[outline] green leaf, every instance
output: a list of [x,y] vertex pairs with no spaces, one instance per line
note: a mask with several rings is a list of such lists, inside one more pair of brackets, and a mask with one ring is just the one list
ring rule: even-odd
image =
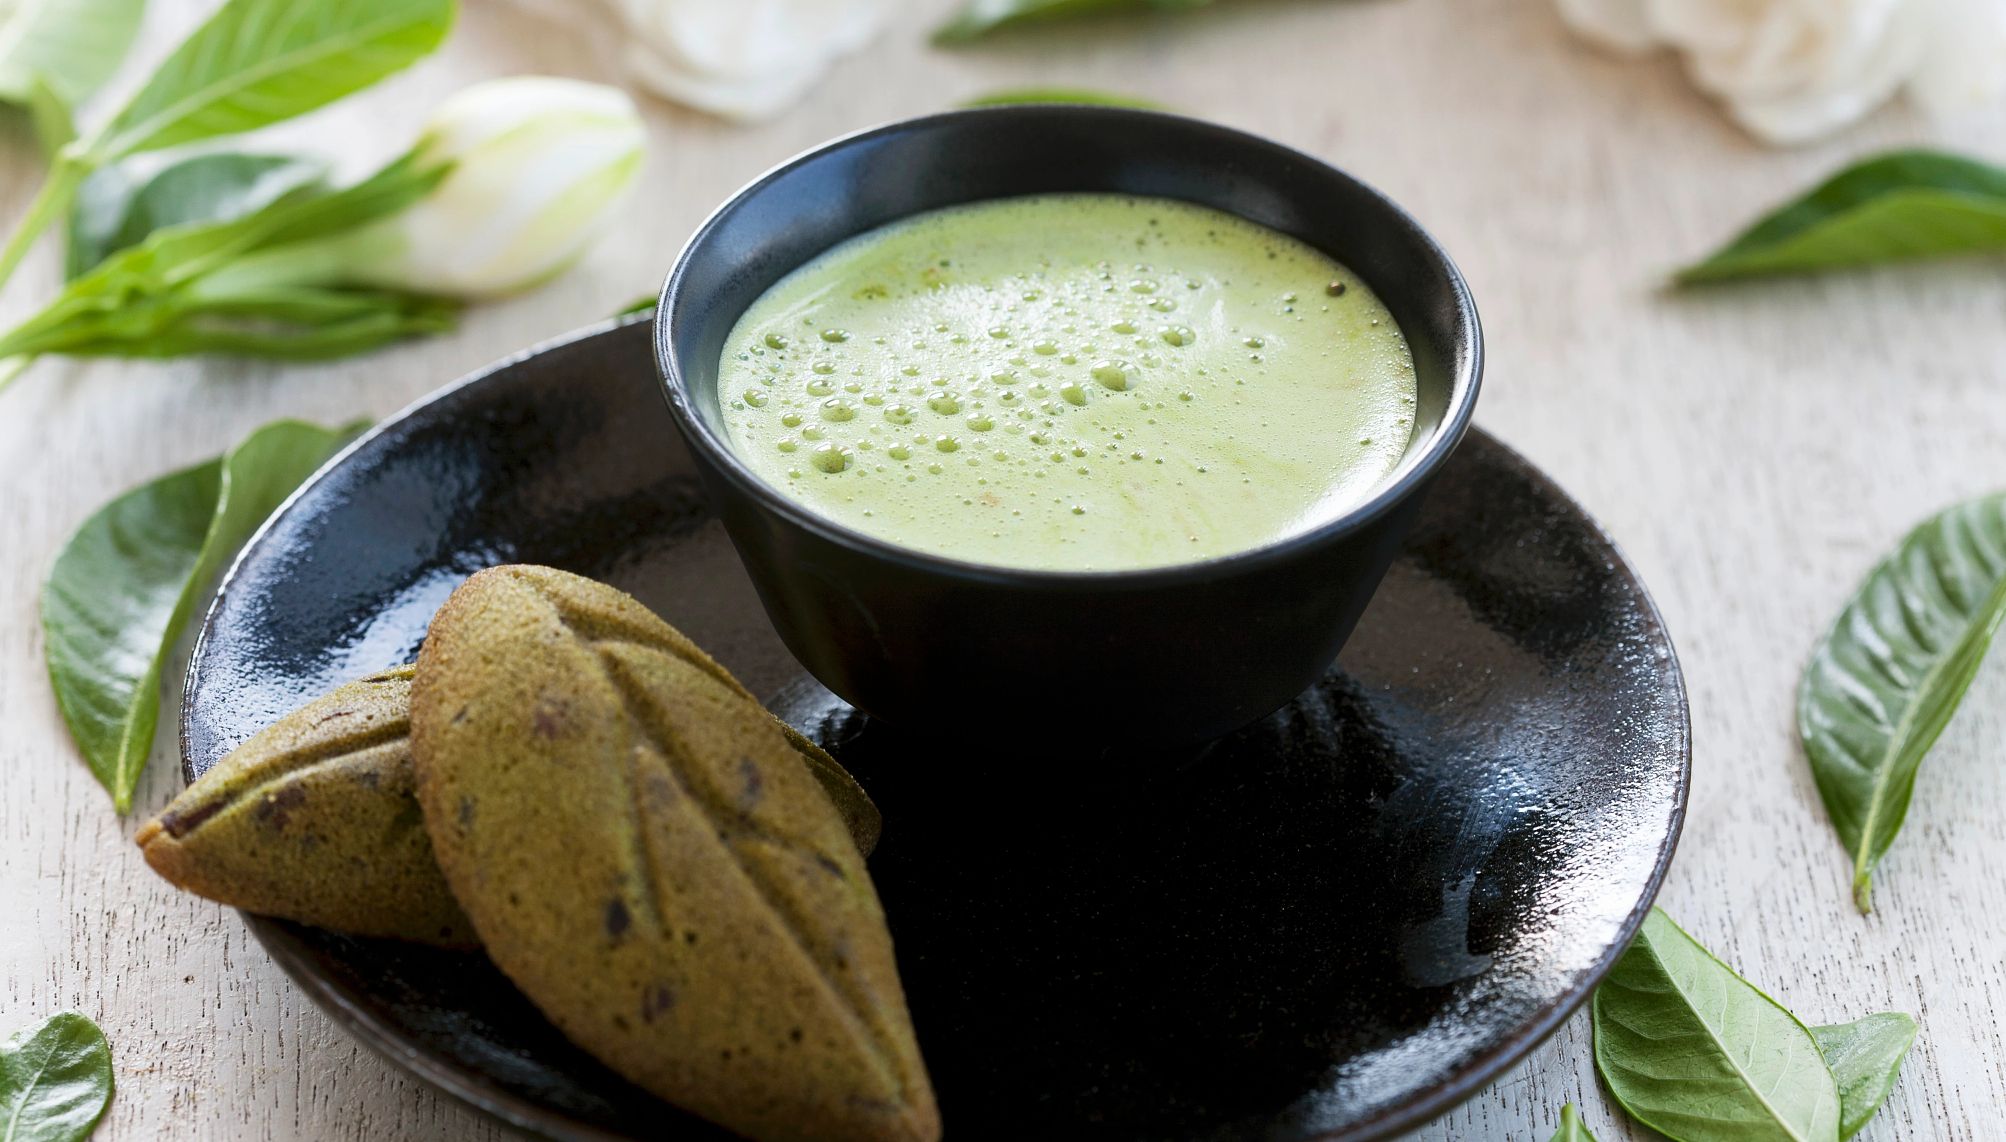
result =
[[[329,192],[299,186],[253,213],[229,221],[172,226],[156,230],[140,244],[118,252],[67,285],[55,301],[0,338],[0,358],[49,353],[162,356],[163,352],[137,353],[137,344],[201,319],[206,308],[226,305],[247,294],[262,294],[279,287],[314,288],[340,284],[344,269],[321,242],[402,210],[428,193],[451,168],[443,165],[424,166],[414,154],[406,154],[360,184]],[[410,295],[395,295],[404,310],[411,307]],[[431,302],[430,317],[437,318],[440,302]]]
[[1917,527],[1868,576],[1810,656],[1798,690],[1798,728],[1815,780],[1834,827],[1854,860],[1854,896],[1862,913],[1871,910],[1871,874],[1892,845],[1905,820],[1920,764],[1953,716],[1975,676],[2006,612],[2006,492],[1959,505]]
[[414,318],[431,315],[451,321],[461,307],[456,300],[385,290],[280,286],[210,299],[194,317],[251,318],[274,322],[320,326],[388,313],[400,313]]
[[327,429],[297,421],[277,421],[256,431],[223,457],[160,478],[115,499],[87,520],[61,552],[42,594],[42,621],[48,667],[60,710],[96,776],[111,793],[118,812],[126,812],[150,751],[158,718],[163,664],[212,579],[262,521],[308,476],[364,425]]
[[[82,183],[93,168],[80,152],[80,141],[72,140],[53,151],[49,173],[0,251],[0,285],[4,285],[42,234],[67,214]],[[61,131],[65,128],[45,94],[35,105],[37,132]]]
[[616,318],[620,318],[648,313],[652,313],[658,305],[658,297],[654,294],[647,294],[638,298],[616,311],[612,316]]
[[9,1142],[78,1142],[93,1134],[115,1091],[110,1049],[103,1034],[89,1019],[77,1013],[62,1013],[34,1029],[22,1031],[0,1046],[0,1136]]
[[1841,1106],[1841,1138],[1851,1138],[1872,1119],[1891,1092],[1918,1030],[1915,1020],[1906,1014],[1890,1012],[1872,1015],[1852,1023],[1812,1028],[1815,1037],[1838,1086]]
[[1164,106],[1148,99],[1121,94],[1078,88],[1040,87],[1001,90],[976,97],[965,102],[963,106],[972,108],[1026,104],[1076,104],[1121,107],[1149,110],[1163,110]]
[[1678,1142],[1837,1142],[1840,1113],[1838,1090],[1811,1033],[1791,1014],[1719,961],[1656,908],[1640,933],[1595,993],[1592,1016],[1597,1067],[1610,1091],[1632,1116]]
[[122,109],[93,138],[86,150],[99,164],[133,154],[252,130],[304,114],[366,88],[437,49],[452,27],[456,9],[454,0],[230,0],[180,46]]
[[1580,1120],[1577,1109],[1571,1102],[1563,1106],[1559,1128],[1549,1142],[1596,1142],[1594,1136]]
[[143,177],[123,163],[99,170],[83,183],[70,223],[67,276],[74,279],[117,251],[138,245],[156,230],[195,223],[229,221],[249,215],[302,188],[320,188],[327,166],[319,159],[285,155],[220,152],[190,156]]
[[145,0],[0,0],[0,100],[18,104],[30,104],[37,81],[45,82],[66,104],[75,105],[95,92],[119,67],[139,31],[145,10]]
[[[328,360],[356,355],[411,337],[440,333],[454,329],[460,307],[458,302],[417,295],[340,290],[340,300],[325,303],[326,309],[349,308],[354,311],[346,317],[321,319],[315,324],[278,324],[221,320],[208,313],[165,325],[146,337],[121,340],[103,339],[75,351],[80,355],[150,358],[167,358],[206,353],[291,361]],[[277,302],[272,309],[292,308],[295,302]]]
[[1805,196],[1774,211],[1709,259],[1679,272],[1677,282],[1692,285],[1767,275],[1804,273],[1961,254],[2006,251],[2006,169],[1949,154],[1921,151],[1885,154],[1848,168]]
[[1017,24],[1096,13],[1151,11],[1177,11],[1208,6],[1214,0],[968,0],[957,14],[934,32],[935,43],[954,44],[972,41],[1000,28]]
[[0,252],[0,285],[5,283],[43,232],[67,215],[80,185],[95,170],[130,155],[264,127],[316,109],[369,86],[434,50],[449,32],[456,13],[456,0],[229,0],[169,56],[126,105],[87,138],[75,140],[57,153],[48,178]]
[[424,197],[450,173],[451,164],[423,160],[415,151],[404,154],[361,182],[324,194],[289,194],[242,220],[244,233],[254,238],[251,249],[261,249],[331,236],[398,213]]
[[38,77],[31,86],[27,104],[38,144],[44,155],[52,160],[78,136],[72,109],[67,101],[50,85]]

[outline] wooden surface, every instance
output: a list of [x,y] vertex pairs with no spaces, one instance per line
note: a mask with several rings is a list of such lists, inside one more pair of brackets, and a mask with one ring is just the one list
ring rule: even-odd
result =
[[[923,45],[931,1],[776,124],[738,129],[654,102],[652,165],[619,233],[574,273],[535,295],[473,312],[458,334],[335,365],[43,363],[0,403],[0,813],[0,1031],[73,1007],[97,1019],[112,1040],[120,1090],[102,1139],[493,1139],[502,1132],[358,1048],[305,1001],[253,943],[235,914],[171,890],[147,872],[121,821],[69,746],[42,673],[36,592],[59,543],[98,503],[138,482],[211,455],[270,417],[385,415],[476,365],[599,317],[655,285],[693,225],[731,190],[772,163],[835,134],[1007,85],[1046,82],[1118,88],[1277,137],[1346,166],[1408,206],[1461,262],[1485,313],[1492,361],[1479,421],[1548,469],[1600,519],[1636,562],[1666,613],[1689,678],[1697,744],[1690,824],[1662,901],[1696,935],[1806,1018],[1831,1023],[1892,1007],[1919,1015],[1923,1038],[1891,1103],[1866,1138],[1996,1139],[2006,1118],[2006,824],[2006,664],[1992,662],[1923,773],[1907,831],[1884,868],[1872,918],[1852,912],[1843,860],[1793,740],[1791,694],[1805,652],[1866,567],[1912,523],[1957,499],[2006,484],[2006,280],[1996,262],[1889,271],[1676,298],[1658,290],[1664,272],[1857,152],[1923,140],[2006,157],[2006,113],[1935,127],[1895,110],[1835,143],[1797,152],[1769,152],[1737,133],[1664,63],[1605,59],[1570,40],[1543,0],[1248,1],[1194,16],[1051,31],[956,54]],[[494,0],[471,0],[451,46],[421,68],[287,133],[363,165],[399,147],[433,100],[479,76],[536,71],[604,77],[590,43],[535,24]],[[1544,1140],[1571,1099],[1603,1140],[1631,1137],[1593,1081],[1585,1019],[1580,1017],[1499,1083],[1418,1137]],[[0,133],[0,211],[18,216],[39,169],[22,126]],[[142,55],[157,58],[214,0],[157,0]],[[54,284],[53,253],[45,248],[0,299],[9,320]],[[165,733],[137,802],[149,814],[181,786]]]

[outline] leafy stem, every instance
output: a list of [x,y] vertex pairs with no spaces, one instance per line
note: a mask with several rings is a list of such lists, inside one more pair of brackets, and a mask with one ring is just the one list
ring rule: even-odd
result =
[[48,179],[0,255],[0,286],[5,284],[39,236],[70,210],[85,179],[100,168],[134,154],[239,134],[304,114],[363,89],[433,51],[449,32],[457,12],[456,0],[348,0],[341,4],[306,5],[287,0],[229,0],[190,35],[119,110],[84,138],[67,143],[56,155]]
[[43,232],[67,215],[84,180],[96,169],[93,161],[72,144],[58,151],[48,177],[24,217],[0,252],[0,285],[4,285]]
[[363,350],[397,338],[449,328],[456,305],[448,300],[401,291],[367,288],[350,273],[358,250],[367,254],[380,239],[368,224],[398,213],[430,192],[451,168],[409,153],[359,183],[333,191],[299,185],[249,214],[222,221],[166,226],[137,244],[117,251],[69,284],[55,301],[0,337],[0,358],[52,353],[141,356],[220,351],[291,358],[322,357]]

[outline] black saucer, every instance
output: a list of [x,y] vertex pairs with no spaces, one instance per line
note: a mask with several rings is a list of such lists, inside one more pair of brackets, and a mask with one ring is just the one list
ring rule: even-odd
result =
[[[1568,1017],[1628,940],[1655,894],[1681,825],[1690,753],[1682,677],[1649,596],[1593,522],[1533,467],[1476,432],[1441,477],[1420,525],[1332,675],[1289,707],[1239,734],[1132,778],[1081,778],[1069,766],[1064,722],[1121,693],[1051,695],[1052,747],[1033,756],[988,757],[981,694],[970,694],[965,736],[919,740],[863,720],[802,674],[780,646],[696,485],[653,378],[645,324],[582,335],[502,364],[394,418],[303,491],[247,549],[210,614],[189,673],[182,742],[190,776],[283,712],[345,680],[413,657],[433,610],[466,574],[497,562],[548,562],[625,586],[700,642],[852,767],[886,812],[884,841],[870,863],[890,918],[917,1028],[953,1138],[1356,1139],[1384,1137],[1428,1120],[1488,1083]],[[723,1137],[627,1085],[562,1040],[485,960],[247,918],[275,959],[337,1020],[404,1067],[496,1116],[551,1138]]]

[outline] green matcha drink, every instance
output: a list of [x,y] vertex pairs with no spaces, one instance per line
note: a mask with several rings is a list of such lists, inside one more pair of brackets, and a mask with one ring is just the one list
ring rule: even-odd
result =
[[799,502],[858,531],[963,561],[1052,570],[1120,570],[1188,562],[1251,549],[1327,522],[1366,497],[1401,459],[1411,437],[1416,384],[1408,343],[1380,300],[1342,265],[1294,239],[1211,209],[1160,199],[1080,194],[998,200],[916,216],[841,244],[773,285],[738,321],[721,362],[719,394],[731,442],[757,474]]

